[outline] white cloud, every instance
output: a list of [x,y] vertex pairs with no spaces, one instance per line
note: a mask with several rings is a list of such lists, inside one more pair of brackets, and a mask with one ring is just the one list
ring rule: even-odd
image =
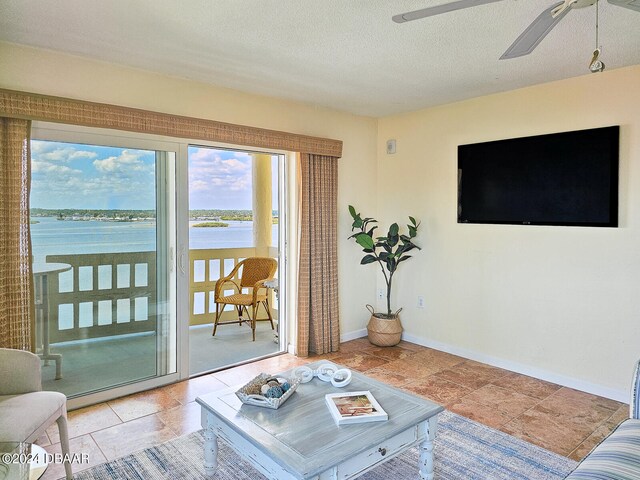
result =
[[80,150],[68,145],[50,142],[36,141],[32,141],[31,146],[32,160],[39,161],[68,163],[74,160],[89,159],[97,158],[98,154],[97,153],[84,150]]
[[252,183],[251,166],[251,155],[243,152],[233,152],[233,158],[223,159],[218,151],[210,149],[200,148],[190,152],[189,159],[189,192],[212,196],[218,196],[225,195],[225,192],[245,192],[249,197]]
[[154,172],[154,164],[145,163],[140,157],[145,153],[133,151],[123,150],[119,156],[114,156],[99,160],[94,160],[93,164],[97,171],[103,173],[118,173],[129,174],[135,172]]
[[75,175],[82,174],[82,171],[68,167],[68,166],[51,163],[44,161],[32,161],[31,167],[34,174],[41,173],[51,174],[64,176],[69,175]]

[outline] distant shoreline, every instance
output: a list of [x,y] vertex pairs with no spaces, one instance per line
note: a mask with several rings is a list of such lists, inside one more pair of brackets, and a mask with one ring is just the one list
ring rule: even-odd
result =
[[218,228],[227,227],[230,225],[229,224],[221,222],[202,222],[204,223],[200,223],[196,224],[190,226],[192,227],[209,228]]
[[[123,222],[155,221],[156,214],[156,210],[111,209],[54,209],[32,208],[29,215],[33,218],[44,217],[54,217],[62,221],[90,221]],[[201,209],[189,210],[189,219],[192,221],[211,222],[232,221],[253,221],[253,212],[250,210],[227,210],[213,209],[209,210]],[[278,212],[273,210],[274,223],[277,223]]]

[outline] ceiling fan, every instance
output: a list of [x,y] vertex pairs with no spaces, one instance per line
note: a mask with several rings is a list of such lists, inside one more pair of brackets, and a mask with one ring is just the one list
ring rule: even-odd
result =
[[[551,6],[542,12],[525,30],[505,52],[499,59],[509,59],[527,55],[532,52],[535,48],[569,11],[575,8],[581,8],[594,5],[597,0],[564,0]],[[458,0],[451,3],[430,7],[393,16],[392,20],[397,23],[401,23],[486,4],[503,0]],[[611,4],[640,12],[640,0],[607,0]]]

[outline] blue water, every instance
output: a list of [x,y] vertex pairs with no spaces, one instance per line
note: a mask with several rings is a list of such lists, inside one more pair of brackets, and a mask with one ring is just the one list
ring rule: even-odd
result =
[[[46,255],[57,254],[106,253],[154,251],[156,247],[156,235],[155,222],[114,222],[57,220],[53,217],[35,217],[40,223],[30,225],[34,262],[44,262]],[[253,222],[233,221],[224,221],[230,225],[225,228],[205,228],[201,227],[189,229],[189,249],[244,248],[253,246]],[[277,245],[278,225],[273,225],[273,245]],[[191,225],[200,222],[190,222]]]

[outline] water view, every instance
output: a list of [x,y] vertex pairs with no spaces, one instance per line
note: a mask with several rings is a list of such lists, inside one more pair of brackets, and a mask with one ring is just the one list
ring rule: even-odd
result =
[[[154,221],[117,222],[90,220],[83,221],[59,220],[54,217],[36,217],[32,220],[39,222],[31,225],[31,235],[35,262],[44,262],[47,255],[60,254],[104,253],[156,251],[156,233]],[[253,222],[224,220],[228,227],[192,227],[203,222],[198,220],[189,222],[191,227],[189,231],[189,249],[245,248],[253,246]],[[272,226],[273,244],[277,246],[278,224]]]

